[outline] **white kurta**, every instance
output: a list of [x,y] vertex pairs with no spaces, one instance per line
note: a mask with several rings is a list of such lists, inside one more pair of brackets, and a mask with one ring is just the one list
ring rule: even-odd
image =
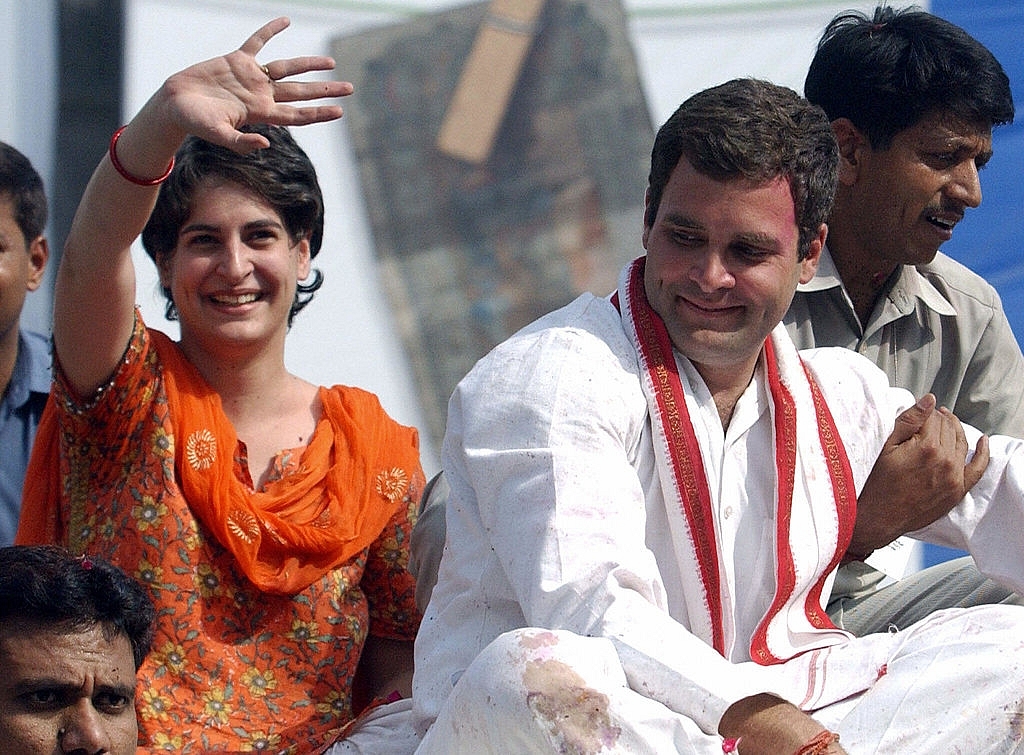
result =
[[[773,500],[763,492],[775,490],[774,446],[762,369],[740,401],[725,433],[704,383],[684,358],[678,357],[687,403],[702,454],[713,502],[726,634],[726,658],[714,651],[691,621],[695,596],[669,532],[669,519],[654,456],[648,402],[641,387],[639,360],[618,312],[608,300],[586,295],[537,322],[492,351],[460,384],[450,402],[443,463],[452,491],[447,513],[448,543],[436,587],[417,640],[414,710],[422,728],[430,726],[469,664],[500,634],[525,627],[543,627],[609,639],[630,687],[713,735],[728,705],[760,690],[773,692],[813,711],[869,689],[891,661],[899,641],[886,634],[855,640],[837,630],[824,637],[793,632],[787,640],[797,649],[830,646],[827,651],[803,653],[784,663],[764,667],[750,661],[749,639],[771,600],[774,583]],[[921,535],[941,544],[970,550],[985,572],[1019,590],[1024,588],[1024,459],[1019,440],[992,438],[992,463],[967,501]],[[864,358],[844,349],[824,349],[802,353],[827,401],[845,445],[857,489],[861,488],[899,412],[915,401],[909,393],[889,387],[884,374]],[[825,553],[834,543],[807,543]],[[980,434],[966,428],[972,447]]]

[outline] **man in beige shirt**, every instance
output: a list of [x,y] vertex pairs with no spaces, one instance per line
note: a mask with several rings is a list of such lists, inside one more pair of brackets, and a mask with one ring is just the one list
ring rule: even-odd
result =
[[[837,17],[824,32],[804,83],[807,98],[826,109],[841,149],[840,179],[825,249],[815,278],[799,287],[785,322],[798,347],[842,346],[868,357],[887,373],[891,383],[919,396],[931,392],[962,421],[988,432],[1024,437],[1024,360],[994,288],[975,273],[938,251],[968,209],[981,204],[980,169],[992,156],[992,127],[1013,121],[1014,109],[1008,78],[993,54],[959,27],[923,11],[878,8],[872,18],[851,11]],[[880,486],[859,500],[858,530],[829,605],[833,620],[858,635],[907,625],[937,609],[1019,599],[981,577],[967,558],[929,568],[879,592],[882,573],[862,563],[872,551],[940,517],[953,505],[930,458],[922,455],[914,465],[886,466],[884,457],[874,471]]]

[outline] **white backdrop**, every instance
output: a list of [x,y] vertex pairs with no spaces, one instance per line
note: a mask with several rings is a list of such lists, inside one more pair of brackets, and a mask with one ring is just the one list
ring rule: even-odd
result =
[[[0,140],[12,145],[28,157],[42,178],[49,193],[53,168],[55,141],[53,132],[57,108],[57,32],[55,23],[57,0],[0,0],[0,120]],[[50,290],[41,290],[27,297],[21,322],[29,328],[45,332],[50,328]]]

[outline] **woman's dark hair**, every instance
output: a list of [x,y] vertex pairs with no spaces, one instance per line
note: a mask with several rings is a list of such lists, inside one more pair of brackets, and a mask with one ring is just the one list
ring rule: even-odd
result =
[[[293,243],[308,238],[311,258],[315,258],[322,244],[324,220],[324,202],[314,167],[308,157],[285,127],[260,124],[241,127],[243,131],[259,133],[269,140],[271,146],[244,155],[190,136],[176,153],[174,169],[161,187],[156,204],[142,233],[143,248],[157,264],[176,247],[180,230],[191,214],[193,198],[198,187],[208,181],[234,183],[262,198],[277,210]],[[288,318],[289,327],[296,313],[303,309],[323,283],[323,273],[314,267],[312,281],[299,284]],[[177,314],[170,290],[164,287],[163,292],[167,300],[165,314],[168,319],[176,319]]]
[[0,548],[0,628],[21,622],[50,627],[61,632],[76,633],[99,625],[108,639],[122,634],[130,641],[136,671],[151,649],[154,634],[155,608],[145,588],[119,568],[97,556],[74,556],[63,548],[47,545],[18,545]]

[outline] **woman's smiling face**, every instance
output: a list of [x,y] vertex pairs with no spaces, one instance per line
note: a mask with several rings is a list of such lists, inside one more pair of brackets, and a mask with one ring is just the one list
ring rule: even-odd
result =
[[159,265],[162,286],[170,290],[180,320],[183,346],[193,341],[201,343],[204,350],[218,352],[218,342],[229,348],[245,348],[283,337],[287,331],[289,311],[294,301],[298,282],[309,276],[311,266],[308,240],[291,238],[278,211],[256,194],[234,183],[206,182],[198,187],[193,198],[192,212],[179,231],[177,247]]

